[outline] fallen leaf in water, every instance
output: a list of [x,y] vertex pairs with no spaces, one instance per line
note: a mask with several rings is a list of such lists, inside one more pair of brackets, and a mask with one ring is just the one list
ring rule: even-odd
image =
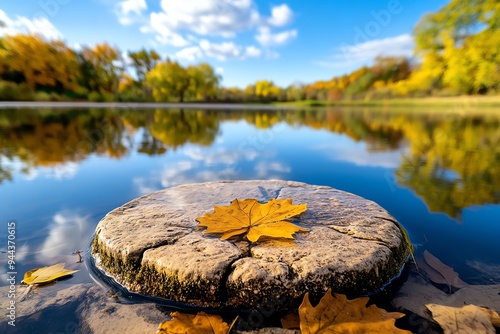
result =
[[29,285],[36,284],[47,283],[62,277],[66,276],[71,275],[77,272],[79,270],[74,270],[64,269],[66,263],[59,263],[54,265],[40,268],[33,269],[28,271],[24,274],[23,282]]
[[299,308],[301,334],[331,333],[411,333],[395,327],[395,320],[404,316],[404,313],[394,312],[388,312],[374,305],[366,307],[369,297],[357,298],[352,300],[348,300],[345,295],[339,294],[332,295],[329,289],[317,306],[313,307],[310,303],[307,292],[304,297],[303,301]]
[[468,305],[458,308],[435,304],[426,304],[426,308],[432,313],[432,318],[440,325],[444,332],[444,334],[452,333],[457,334],[481,333],[494,334],[495,330],[489,317],[486,313],[482,311],[480,307],[473,305]]
[[489,308],[493,310],[500,311],[500,284],[492,285],[470,285],[457,291],[451,295],[433,285],[421,276],[412,272],[410,267],[409,277],[391,301],[392,305],[401,310],[405,310],[416,314],[423,318],[431,320],[430,314],[426,311],[425,304],[436,304],[454,307],[459,307],[471,304]]
[[285,329],[299,329],[300,327],[300,320],[299,315],[294,313],[290,313],[290,314],[285,315],[281,320],[282,327]]
[[423,254],[424,260],[419,262],[419,266],[427,275],[429,279],[435,283],[440,284],[444,284],[448,286],[450,294],[451,292],[451,287],[459,288],[463,288],[469,285],[460,279],[458,274],[450,267],[441,262],[441,261],[429,252],[426,249]]
[[221,235],[221,239],[227,239],[239,235],[246,234],[247,239],[255,243],[260,237],[283,238],[292,239],[295,232],[308,232],[309,230],[298,226],[286,220],[305,211],[306,211],[306,204],[293,205],[291,199],[278,200],[272,199],[268,202],[264,204],[260,203],[255,199],[246,199],[242,200],[234,199],[229,206],[214,206],[214,213],[207,214],[196,219],[200,222],[199,227],[207,227],[205,233]]
[[178,312],[174,312],[171,314],[173,319],[160,324],[157,333],[160,334],[228,334],[230,328],[228,324],[224,322],[220,316],[214,315],[209,315],[204,312],[200,312],[196,315],[184,314]]

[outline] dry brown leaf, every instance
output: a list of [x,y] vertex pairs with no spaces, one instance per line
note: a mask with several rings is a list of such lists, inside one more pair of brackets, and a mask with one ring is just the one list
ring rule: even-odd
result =
[[459,288],[463,288],[469,285],[460,279],[458,274],[450,267],[441,262],[441,261],[429,252],[426,249],[423,254],[426,263],[421,262],[420,265],[421,267],[432,281],[439,284],[447,284],[451,294],[451,287]]
[[483,311],[490,319],[494,327],[496,327],[500,328],[500,315],[494,310],[488,308],[482,307],[480,307],[481,311]]
[[444,334],[464,334],[475,333],[494,334],[495,330],[490,319],[486,313],[482,311],[480,307],[473,305],[468,305],[458,308],[435,304],[426,304],[426,307],[432,314],[433,319],[440,325],[444,332]]
[[300,319],[298,314],[292,313],[288,313],[290,314],[285,315],[281,320],[282,327],[285,329],[299,329],[300,327]]
[[74,270],[64,269],[65,265],[64,263],[59,263],[54,265],[40,268],[33,269],[28,271],[24,274],[23,282],[29,285],[34,284],[48,283],[58,278],[66,276],[73,274],[79,270]]
[[234,199],[229,206],[214,206],[214,213],[207,214],[196,219],[200,222],[199,227],[207,227],[205,233],[221,235],[221,239],[227,239],[239,235],[246,234],[247,239],[255,243],[260,237],[283,238],[292,239],[295,232],[308,232],[309,230],[298,226],[287,221],[290,218],[306,211],[306,204],[293,205],[291,199],[280,200],[272,199],[268,202],[264,204],[259,203],[256,199],[246,199],[242,200]]
[[162,323],[159,325],[157,333],[160,334],[229,334],[229,325],[223,321],[221,317],[216,315],[209,315],[204,312],[200,312],[196,315],[184,314],[178,312],[174,312],[171,314],[173,319]]
[[404,316],[404,313],[394,312],[388,312],[373,305],[366,307],[369,298],[365,297],[348,300],[345,295],[339,294],[332,295],[329,289],[316,307],[311,306],[307,292],[303,301],[299,308],[300,324],[301,334],[330,333],[394,333],[411,333],[395,327],[395,320]]

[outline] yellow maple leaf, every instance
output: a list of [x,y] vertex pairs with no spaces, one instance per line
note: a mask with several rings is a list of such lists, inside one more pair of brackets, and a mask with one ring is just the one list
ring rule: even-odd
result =
[[221,239],[227,239],[237,235],[246,234],[247,239],[254,243],[262,236],[274,238],[282,238],[293,239],[293,234],[297,232],[308,232],[309,230],[298,226],[286,220],[307,210],[307,204],[293,205],[291,199],[278,200],[272,199],[268,202],[263,204],[254,199],[244,199],[242,200],[234,199],[229,206],[214,206],[214,213],[207,214],[196,219],[200,222],[199,227],[207,227],[205,233],[221,235]]
[[173,319],[162,323],[159,325],[157,333],[160,334],[228,334],[230,328],[228,324],[224,322],[220,316],[214,315],[209,315],[204,312],[200,312],[195,315],[178,313],[173,311],[172,316]]
[[40,268],[33,269],[28,271],[24,274],[23,282],[29,285],[34,284],[48,283],[58,278],[66,276],[73,274],[79,270],[74,270],[64,269],[65,265],[64,263],[59,263],[54,265]]
[[395,333],[399,334],[412,332],[399,329],[394,324],[396,319],[403,317],[404,313],[394,312],[388,312],[373,305],[366,307],[369,298],[365,297],[348,300],[345,295],[339,294],[332,295],[330,288],[322,298],[317,306],[313,307],[310,303],[308,293],[304,296],[303,301],[299,308],[300,328],[302,334],[313,334],[320,333],[324,334],[333,333]]

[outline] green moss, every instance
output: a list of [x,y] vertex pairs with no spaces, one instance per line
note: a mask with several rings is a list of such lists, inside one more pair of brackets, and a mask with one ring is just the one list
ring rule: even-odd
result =
[[216,292],[220,290],[220,281],[199,279],[195,280],[192,279],[181,281],[174,275],[170,276],[158,271],[152,266],[143,266],[136,277],[137,288],[139,292],[150,295],[195,305],[198,306],[204,306],[219,307],[224,306],[225,302],[220,299],[220,295]]
[[91,243],[91,252],[93,255],[98,254],[102,265],[108,273],[112,274],[117,282],[123,285],[129,285],[135,283],[136,275],[139,271],[140,267],[140,262],[124,262],[121,258],[114,256],[108,252],[106,248],[99,243],[99,239],[97,233],[93,239]]
[[[227,273],[213,280],[205,279],[188,279],[180,281],[175,274],[171,275],[159,271],[153,266],[149,265],[141,266],[140,260],[124,262],[120,257],[113,256],[99,241],[98,235],[94,236],[92,243],[92,253],[99,255],[103,267],[120,283],[126,286],[132,291],[194,305],[220,308],[229,306],[253,309],[272,306],[277,310],[285,310],[293,308],[296,298],[301,298],[305,292],[310,292],[312,298],[320,298],[324,293],[326,288],[331,287],[333,292],[346,294],[351,297],[355,297],[376,292],[382,289],[398,275],[413,249],[406,231],[398,224],[403,236],[400,246],[390,249],[392,253],[388,261],[367,272],[328,272],[319,277],[311,275],[305,278],[299,283],[286,289],[279,281],[274,285],[262,280],[257,280],[243,284],[235,284],[226,287]],[[293,280],[293,276],[288,279]]]

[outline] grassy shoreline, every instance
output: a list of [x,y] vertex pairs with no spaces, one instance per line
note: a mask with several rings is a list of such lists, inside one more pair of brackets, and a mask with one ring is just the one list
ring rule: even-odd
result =
[[500,107],[500,96],[457,96],[455,97],[434,97],[412,98],[382,99],[384,100],[351,100],[331,101],[309,100],[289,102],[274,102],[271,104],[278,106],[318,107],[325,106],[396,106],[413,107],[422,106],[443,107],[458,106],[474,108],[475,107]]

